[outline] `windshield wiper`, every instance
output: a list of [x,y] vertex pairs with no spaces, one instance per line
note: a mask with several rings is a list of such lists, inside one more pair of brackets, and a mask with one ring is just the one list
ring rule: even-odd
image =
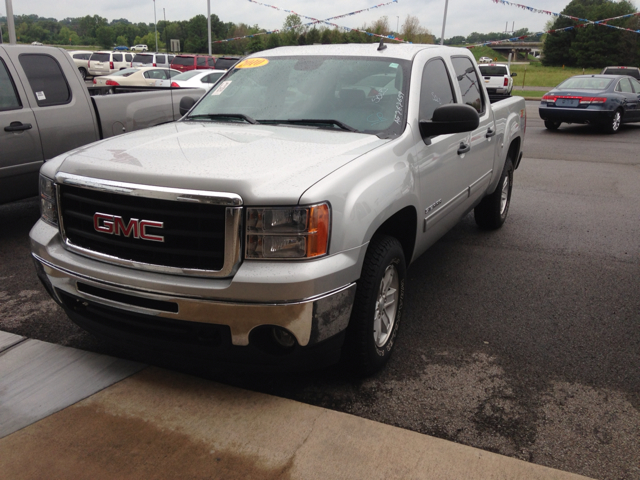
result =
[[259,123],[254,119],[246,115],[237,113],[231,113],[225,114],[221,113],[219,114],[203,114],[193,115],[186,118],[188,119],[205,118],[210,119],[227,118],[236,119],[240,119],[245,121],[251,124],[255,124]]
[[340,121],[331,119],[289,119],[287,120],[261,120],[260,123],[287,124],[312,125],[331,125],[336,126],[343,130],[353,132],[357,132],[358,130]]

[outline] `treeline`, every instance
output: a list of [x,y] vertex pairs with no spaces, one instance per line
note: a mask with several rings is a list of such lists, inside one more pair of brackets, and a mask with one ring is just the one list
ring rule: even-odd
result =
[[[455,46],[480,44],[488,42],[511,39],[510,38],[526,36],[532,34],[527,27],[513,32],[492,32],[484,34],[476,32],[472,32],[469,36],[454,36],[448,39],[445,38],[444,44],[447,45],[457,45]],[[435,42],[439,42],[438,38]],[[534,38],[532,41],[536,41]]]
[[[544,65],[585,67],[601,68],[608,65],[617,65],[636,66],[640,65],[640,34],[615,29],[604,26],[583,26],[584,22],[575,21],[568,18],[558,17],[555,21],[548,24],[548,30],[558,30],[567,27],[582,27],[549,34],[545,38],[542,61]],[[626,0],[615,2],[608,0],[572,0],[561,13],[567,15],[594,21],[635,13],[636,9],[632,3]],[[608,22],[609,24],[633,30],[640,30],[640,16],[633,16],[628,18]]]
[[[110,21],[98,15],[59,20],[31,15],[14,16],[18,43],[40,42],[44,44],[80,46],[98,46],[109,49],[117,45],[131,46],[137,44],[147,44],[152,51],[156,47],[156,37],[153,23],[132,23],[123,18]],[[250,26],[243,23],[223,22],[214,13],[211,17],[212,41],[212,52],[218,54],[243,54],[286,45],[302,45],[318,43],[369,43],[380,39],[363,33],[319,26],[303,26],[299,16],[289,15],[278,33],[270,33],[256,25]],[[207,53],[207,18],[203,15],[197,15],[189,20],[181,21],[157,21],[157,41],[159,51],[165,50],[171,39],[179,39],[183,52],[198,53]],[[357,28],[381,35],[394,35],[415,43],[434,43],[434,38],[427,29],[421,26],[417,17],[408,15],[399,32],[392,32],[386,15],[370,25],[365,24]],[[8,34],[6,26],[6,17],[0,17],[4,42],[8,42]],[[247,36],[256,35],[250,38],[219,43],[215,41]]]

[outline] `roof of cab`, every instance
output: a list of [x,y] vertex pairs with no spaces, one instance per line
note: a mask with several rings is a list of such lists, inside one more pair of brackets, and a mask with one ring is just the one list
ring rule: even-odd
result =
[[385,57],[391,57],[408,60],[412,60],[415,55],[419,52],[426,49],[445,49],[449,52],[453,50],[468,52],[468,49],[428,44],[407,44],[385,43],[386,48],[382,50],[378,50],[379,42],[374,43],[360,44],[337,44],[281,47],[251,55],[251,57],[297,56],[304,55],[358,56]]

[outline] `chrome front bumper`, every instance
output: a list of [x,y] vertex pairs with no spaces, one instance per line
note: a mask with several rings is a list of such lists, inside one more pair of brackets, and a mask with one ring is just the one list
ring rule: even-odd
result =
[[251,330],[264,325],[283,327],[294,336],[300,346],[314,345],[345,330],[349,322],[355,291],[355,283],[351,283],[335,290],[299,301],[275,303],[258,303],[223,301],[167,294],[159,294],[135,289],[127,286],[108,283],[58,267],[33,253],[40,278],[56,301],[65,307],[60,291],[78,299],[137,314],[168,319],[229,326],[232,344],[236,346],[248,346]]

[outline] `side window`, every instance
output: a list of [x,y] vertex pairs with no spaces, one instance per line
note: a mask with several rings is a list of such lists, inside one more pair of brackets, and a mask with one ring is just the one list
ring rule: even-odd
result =
[[476,71],[470,59],[466,57],[454,57],[451,59],[461,91],[463,103],[472,106],[477,110],[479,114],[483,114],[485,109],[483,95],[482,97],[480,83]]
[[166,72],[169,76],[171,78],[175,76],[180,74],[181,72],[173,70],[170,70]]
[[206,66],[206,57],[197,57],[197,66]]
[[443,105],[455,103],[455,98],[450,77],[443,59],[435,59],[428,62],[424,69],[422,79],[420,99],[420,103],[419,120],[431,120],[435,109]]
[[630,79],[630,80],[633,87],[635,93],[640,94],[640,82],[633,78]]
[[173,55],[169,55],[168,59],[169,58],[168,62],[169,60],[169,63],[172,63],[174,58],[176,57]]
[[122,54],[113,54],[113,62],[121,62],[123,61],[123,57]]
[[9,75],[4,61],[0,58],[0,111],[6,111],[20,109],[21,107],[21,103],[18,97],[13,81]]
[[212,69],[215,65],[215,59],[211,57],[209,58],[208,59],[208,66],[212,67]]
[[617,91],[619,86],[620,87],[619,91],[627,93],[633,93],[631,86],[630,80],[625,78],[620,81],[616,89]]
[[53,57],[43,54],[20,54],[19,59],[20,63],[27,77],[30,86],[37,101],[38,106],[42,107],[65,104],[69,102],[71,98],[69,87],[59,64]]
[[159,63],[164,64],[165,62],[165,55],[157,55],[156,58],[156,63]]

